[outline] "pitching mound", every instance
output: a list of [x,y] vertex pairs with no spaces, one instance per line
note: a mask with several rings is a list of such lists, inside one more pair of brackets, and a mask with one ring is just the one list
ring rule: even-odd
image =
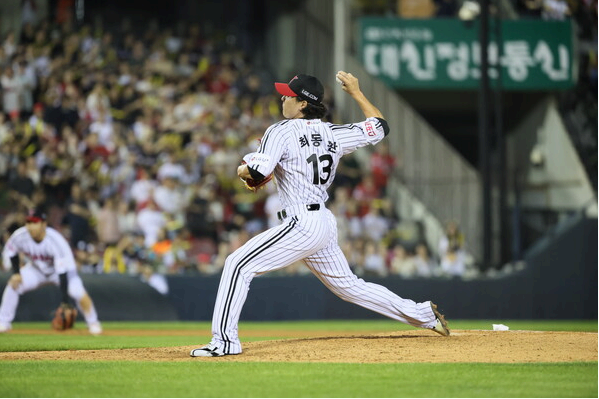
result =
[[355,335],[321,336],[270,341],[244,342],[244,353],[240,355],[206,359],[189,357],[190,350],[198,346],[104,350],[81,350],[34,352],[10,352],[0,353],[0,360],[82,360],[97,361],[101,360],[122,361],[179,361],[307,362],[373,363],[458,362],[513,363],[598,361],[598,333],[584,332],[481,331],[477,330],[454,330],[451,337],[442,337],[430,331],[417,330],[371,335]]

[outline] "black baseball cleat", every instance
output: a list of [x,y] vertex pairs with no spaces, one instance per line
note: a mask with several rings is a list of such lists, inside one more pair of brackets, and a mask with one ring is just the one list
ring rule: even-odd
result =
[[434,314],[436,318],[436,322],[435,326],[431,329],[437,333],[443,336],[448,336],[450,335],[450,331],[447,325],[449,325],[448,324],[444,317],[437,309],[437,305],[431,302],[431,307]]

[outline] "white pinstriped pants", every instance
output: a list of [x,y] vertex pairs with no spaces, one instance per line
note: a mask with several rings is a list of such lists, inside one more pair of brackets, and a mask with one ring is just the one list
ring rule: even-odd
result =
[[308,268],[335,294],[342,299],[415,327],[433,328],[436,319],[429,302],[418,303],[400,297],[381,285],[366,282],[355,275],[351,270],[337,240],[337,227],[334,215],[322,203],[319,211],[307,211],[305,205],[286,209],[287,215],[282,224],[272,228],[254,237],[233,253],[227,257],[220,281],[212,322],[212,344],[222,348],[226,354],[237,354],[242,352],[241,344],[238,337],[238,321],[253,277],[285,267],[299,260],[304,260]]

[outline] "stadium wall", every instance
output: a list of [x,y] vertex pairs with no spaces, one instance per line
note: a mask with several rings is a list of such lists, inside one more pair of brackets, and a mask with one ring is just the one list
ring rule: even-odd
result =
[[[432,300],[438,303],[449,319],[597,319],[597,219],[573,219],[538,243],[525,257],[527,266],[524,270],[500,277],[466,281],[459,279],[404,279],[394,276],[383,279],[367,279],[381,284],[403,297],[419,301]],[[219,276],[204,277],[183,275],[168,277],[170,293],[165,297],[135,277],[115,275],[82,275],[83,281],[94,300],[101,320],[125,321],[160,320],[211,320]],[[384,317],[338,299],[312,275],[300,277],[273,277],[265,276],[254,279],[242,315],[242,320],[268,320],[367,319]],[[22,296],[15,321],[50,321],[52,312],[60,301],[59,290],[54,287],[45,287]],[[5,285],[9,275],[4,273],[0,278],[0,284]]]
[[[118,275],[81,275],[84,284],[95,304],[100,320],[131,321],[141,321],[178,320],[178,315],[175,306],[168,300],[151,287],[134,277]],[[61,301],[61,294],[58,287],[48,285],[25,294],[21,297],[15,321],[36,321],[51,320],[54,312]],[[10,274],[3,273],[0,277],[0,284],[4,288]],[[78,320],[84,320],[80,314]]]

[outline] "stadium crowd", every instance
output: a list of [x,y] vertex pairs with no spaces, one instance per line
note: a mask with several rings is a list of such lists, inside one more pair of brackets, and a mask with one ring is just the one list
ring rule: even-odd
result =
[[[151,278],[152,274],[218,273],[227,255],[256,233],[277,222],[278,200],[273,185],[256,193],[248,192],[234,172],[243,155],[256,149],[265,128],[280,119],[280,99],[271,88],[274,78],[252,66],[252,61],[225,36],[220,39],[204,36],[199,25],[191,24],[181,32],[151,24],[141,32],[124,23],[112,29],[87,25],[76,27],[67,21],[59,25],[44,21],[37,25],[25,24],[19,37],[9,32],[0,44],[0,193],[1,230],[5,236],[21,225],[28,209],[37,205],[46,208],[49,225],[61,231],[73,247],[81,273],[124,273]],[[331,192],[330,206],[339,218],[340,241],[354,270],[359,274],[417,276],[459,274],[444,262],[437,262],[425,244],[403,234],[391,204],[385,195],[388,177],[401,163],[384,144],[377,146],[365,166],[351,156],[344,157]],[[308,270],[297,264],[278,273],[301,274]],[[329,97],[330,120],[335,120],[334,103]]]

